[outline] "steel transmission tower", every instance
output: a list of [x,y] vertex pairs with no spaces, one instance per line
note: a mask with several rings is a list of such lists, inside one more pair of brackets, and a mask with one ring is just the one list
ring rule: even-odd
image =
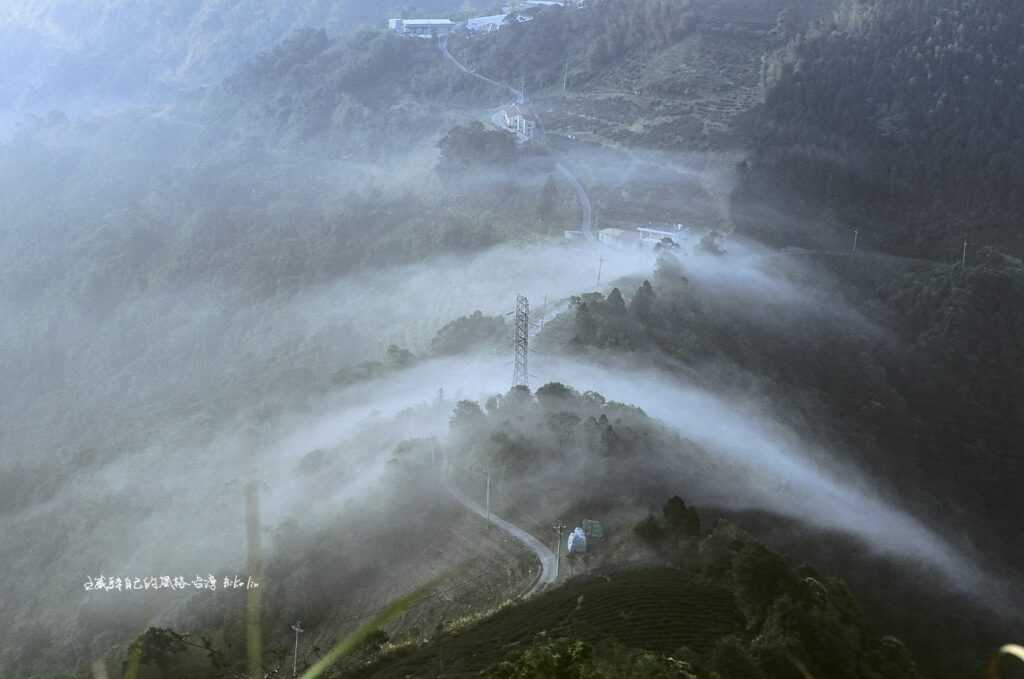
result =
[[529,325],[529,302],[525,296],[519,295],[516,299],[514,346],[515,354],[515,364],[513,382],[513,386],[528,386],[528,359]]

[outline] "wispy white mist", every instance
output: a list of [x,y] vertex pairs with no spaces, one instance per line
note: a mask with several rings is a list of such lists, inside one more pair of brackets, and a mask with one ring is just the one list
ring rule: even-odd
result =
[[[252,480],[263,484],[265,522],[268,528],[287,518],[302,517],[312,525],[326,525],[358,500],[372,500],[397,444],[408,438],[446,435],[452,399],[481,399],[507,390],[512,374],[511,347],[508,356],[467,356],[429,360],[377,380],[297,400],[293,407],[268,418],[256,414],[263,392],[294,370],[303,376],[328,373],[349,362],[378,357],[389,342],[421,352],[444,323],[478,309],[491,314],[510,312],[516,294],[553,301],[594,289],[599,257],[604,257],[602,280],[649,277],[655,260],[650,252],[622,252],[539,244],[501,247],[467,258],[444,257],[356,276],[291,297],[245,305],[205,287],[206,294],[154,295],[74,333],[35,317],[7,332],[7,344],[25,351],[4,354],[3,371],[24,376],[35,332],[60,332],[75,352],[63,358],[60,392],[25,395],[29,401],[7,411],[10,428],[3,436],[43,455],[68,454],[45,446],[46,441],[64,442],[67,421],[83,420],[116,442],[72,476],[60,479],[53,496],[0,519],[0,558],[14,579],[48,578],[39,602],[58,626],[86,574],[208,571],[244,564],[243,487]],[[638,406],[740,473],[707,480],[707,500],[734,509],[759,508],[857,537],[878,552],[923,563],[963,591],[985,597],[992,591],[984,572],[923,524],[871,490],[851,468],[829,460],[828,451],[809,451],[796,434],[774,420],[766,404],[736,401],[643,367],[601,365],[537,354],[530,363],[534,386],[555,380]],[[720,259],[686,258],[687,275],[755,306],[761,297],[817,309],[816,300],[753,256]],[[238,412],[225,418],[208,409],[210,393],[237,401]],[[25,549],[38,543],[43,525],[53,558],[41,567]],[[318,448],[331,460],[323,472],[303,473],[300,462]],[[165,408],[166,399],[194,393],[193,408]],[[124,426],[138,432],[129,445],[117,447]],[[437,404],[441,388],[449,406]]]
[[[546,356],[534,363],[535,382],[561,381],[578,389],[599,391],[608,397],[643,408],[651,416],[702,447],[733,472],[720,478],[701,479],[703,498],[723,507],[736,510],[759,509],[783,515],[822,529],[837,531],[856,537],[878,553],[914,562],[940,575],[949,587],[986,599],[991,606],[999,603],[999,584],[929,527],[874,491],[853,467],[830,456],[827,451],[811,450],[797,434],[771,417],[770,409],[753,402],[737,402],[658,372],[631,365],[610,366]],[[502,358],[480,357],[430,361],[395,376],[358,389],[363,406],[318,418],[276,448],[278,454],[290,459],[312,446],[323,446],[349,432],[353,424],[373,409],[385,415],[431,400],[439,387],[454,397],[480,399],[507,390],[512,369]],[[448,424],[442,413],[425,427],[423,435],[442,435]]]

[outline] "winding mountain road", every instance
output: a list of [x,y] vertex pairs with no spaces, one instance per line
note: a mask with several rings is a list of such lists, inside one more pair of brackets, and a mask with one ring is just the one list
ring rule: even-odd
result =
[[572,184],[577,196],[577,200],[581,210],[581,214],[580,229],[588,240],[594,240],[593,229],[593,216],[592,205],[588,195],[582,185],[576,177],[562,162],[557,162],[556,169]]
[[532,551],[541,564],[541,572],[537,580],[528,591],[523,594],[520,598],[527,598],[541,591],[555,582],[556,574],[556,556],[546,545],[525,530],[496,516],[493,512],[488,516],[486,510],[477,503],[465,496],[450,483],[446,485],[451,495],[468,510],[491,522]]
[[[593,211],[590,199],[584,188],[577,178],[562,162],[558,162],[555,167],[573,186],[581,212],[580,229],[588,240],[595,240],[593,233]],[[515,97],[515,103],[521,104],[525,103],[525,96],[523,91],[501,82],[480,74],[470,69],[456,59],[449,51],[447,45],[447,35],[439,39],[438,45],[443,56],[460,70],[465,73],[490,84],[512,92]]]
[[449,51],[447,45],[447,35],[439,39],[439,48],[444,56],[461,71],[474,77],[503,89],[509,90],[516,97],[515,102],[520,104],[524,103],[525,99],[523,91],[512,87],[506,84],[482,75],[470,69],[456,59]]

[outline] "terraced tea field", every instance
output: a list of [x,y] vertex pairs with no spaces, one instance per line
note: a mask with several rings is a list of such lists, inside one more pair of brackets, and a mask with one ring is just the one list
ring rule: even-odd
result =
[[735,605],[732,593],[724,588],[695,581],[685,572],[667,568],[657,568],[624,572],[578,579],[555,590],[501,611],[476,625],[456,634],[447,635],[425,646],[398,653],[368,668],[358,676],[379,678],[435,676],[441,666],[446,677],[474,676],[506,655],[528,645],[539,632],[597,642],[614,640],[627,646],[665,653],[687,646],[699,652],[707,651],[722,636],[743,631],[744,621]]

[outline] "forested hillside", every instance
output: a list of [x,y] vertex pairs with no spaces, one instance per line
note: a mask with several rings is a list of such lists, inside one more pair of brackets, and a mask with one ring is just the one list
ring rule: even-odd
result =
[[[756,392],[779,409],[780,417],[806,436],[850,460],[918,514],[964,536],[977,550],[1017,564],[1022,554],[1013,536],[1023,507],[1012,487],[1021,467],[1016,452],[1024,441],[1022,395],[1024,272],[1019,260],[987,250],[967,272],[952,278],[945,266],[883,258],[779,257],[764,266],[800,272],[794,282],[817,299],[807,306],[788,305],[783,297],[760,300],[752,311],[732,291],[699,281],[699,264],[685,257],[681,268],[666,256],[652,285],[645,281],[628,300],[617,290],[578,297],[571,325],[549,324],[549,332],[582,354],[601,358],[624,353],[670,355],[705,380],[723,384],[740,394]],[[920,590],[905,574],[878,563],[849,566],[857,551],[826,540],[817,542],[816,563],[832,561],[834,568],[844,568],[876,619],[894,626],[927,658],[949,641],[941,627],[963,615],[978,637],[961,639],[954,663],[966,672],[974,662],[968,649],[992,644],[998,635],[969,620],[969,606],[934,589]],[[893,597],[901,597],[904,605],[892,606]],[[930,625],[923,617],[947,621]],[[760,529],[771,531],[769,519]]]
[[[918,256],[954,257],[959,238],[1009,248],[1019,254],[1024,243],[1018,224],[1024,211],[1024,141],[1018,131],[1024,126],[1024,50],[1019,46],[1024,29],[1024,4],[1010,0],[847,0],[833,23],[821,23],[792,45],[768,99],[760,130],[759,161],[785,185],[818,204],[828,204],[869,232],[874,244]],[[876,226],[878,217],[898,226]]]
[[495,36],[467,42],[466,48],[482,72],[489,73],[506,82],[523,83],[531,90],[560,83],[567,65],[575,83],[584,82],[610,66],[633,50],[652,51],[663,48],[679,40],[695,27],[697,19],[697,3],[692,0],[639,0],[628,2],[620,0],[602,0],[582,9],[551,9],[536,13],[534,21],[511,25]]
[[313,142],[319,147],[332,150],[335,156],[352,155],[375,158],[409,149],[448,129],[460,116],[451,104],[466,107],[494,102],[497,89],[466,76],[444,61],[433,41],[406,39],[387,31],[369,29],[341,38],[331,38],[325,30],[298,31],[273,49],[257,55],[205,97],[202,111],[216,122],[251,127],[268,141]]
[[[880,259],[806,258],[797,285],[823,295],[819,308],[794,308],[782,300],[765,302],[764,308],[751,315],[730,292],[691,281],[671,257],[664,257],[654,286],[642,284],[627,305],[617,288],[606,297],[588,294],[578,299],[570,341],[579,348],[621,351],[662,351],[692,366],[719,365],[715,377],[741,385],[751,373],[759,376],[773,401],[788,403],[785,416],[795,422],[830,422],[812,434],[824,440],[845,441],[858,463],[886,482],[909,482],[923,490],[904,490],[904,497],[920,506],[924,514],[956,519],[971,528],[975,541],[1013,561],[1022,555],[1012,538],[1022,506],[1012,491],[1017,451],[1024,440],[1021,386],[1024,382],[1024,318],[1019,310],[1024,302],[1024,268],[1019,260],[988,250],[963,274],[951,277],[946,267]],[[849,300],[862,318],[853,323],[842,309]],[[781,257],[768,266],[798,266],[797,261]],[[788,330],[799,323],[800,335]]]
[[0,63],[20,65],[0,72],[0,108],[62,107],[73,102],[74,110],[93,102],[162,97],[177,90],[217,82],[260,51],[267,50],[296,30],[321,27],[334,37],[364,26],[382,26],[389,15],[448,12],[466,7],[467,3],[454,0],[418,0],[412,4],[389,0],[301,0],[297,2],[258,0],[195,0],[188,2],[154,3],[143,0],[43,0],[35,3],[13,2],[0,5]]

